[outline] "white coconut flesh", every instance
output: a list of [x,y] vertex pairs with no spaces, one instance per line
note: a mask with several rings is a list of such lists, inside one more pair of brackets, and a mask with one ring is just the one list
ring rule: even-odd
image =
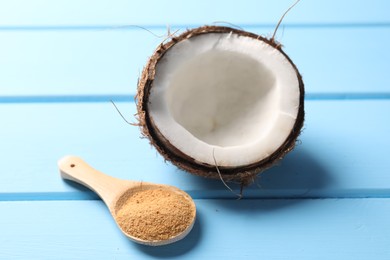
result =
[[181,41],[170,48],[156,65],[155,75],[149,98],[148,106],[150,117],[155,126],[165,139],[183,153],[199,162],[214,165],[216,160],[218,166],[235,167],[249,165],[265,159],[279,148],[285,141],[292,130],[298,114],[300,90],[296,70],[282,53],[265,42],[250,37],[227,33],[207,33]]

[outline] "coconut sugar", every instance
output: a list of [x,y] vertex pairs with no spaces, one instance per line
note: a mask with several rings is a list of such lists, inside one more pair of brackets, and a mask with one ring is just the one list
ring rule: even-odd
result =
[[161,188],[149,189],[140,190],[130,194],[126,194],[121,199],[117,209],[116,216],[117,221],[122,230],[128,234],[139,239],[150,241],[158,241],[170,239],[180,234],[193,224],[195,213],[195,209],[189,198],[175,191]]

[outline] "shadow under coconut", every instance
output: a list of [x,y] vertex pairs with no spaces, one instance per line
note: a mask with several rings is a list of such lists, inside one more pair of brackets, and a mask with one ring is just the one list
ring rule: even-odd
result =
[[201,225],[201,221],[202,217],[201,213],[197,208],[197,214],[195,222],[193,227],[189,234],[186,237],[179,241],[174,243],[162,246],[155,246],[157,247],[143,245],[139,244],[135,244],[137,248],[146,254],[154,257],[163,258],[170,258],[179,257],[184,255],[188,252],[195,248],[198,243],[201,239],[202,234]]
[[310,198],[317,197],[323,197],[326,188],[330,186],[332,182],[332,178],[325,165],[321,163],[321,159],[314,157],[313,153],[304,150],[303,147],[297,147],[294,151],[289,154],[274,167],[258,175],[256,182],[257,189],[252,185],[248,190],[248,192],[256,191],[254,195],[255,197],[276,198],[302,198],[306,197]]
[[[327,170],[326,165],[322,164],[320,158],[316,158],[310,151],[305,151],[303,147],[298,147],[289,154],[275,166],[259,174],[257,178],[253,184],[243,189],[242,200],[251,199],[287,199],[265,206],[269,209],[273,207],[282,207],[299,202],[303,201],[298,198],[318,198],[327,196],[327,188],[332,184],[332,178]],[[240,185],[232,183],[227,183],[233,192],[224,186],[221,180],[211,180],[203,178],[194,177],[193,181],[195,186],[204,186],[201,192],[193,191],[191,195],[194,199],[237,199],[240,192]],[[220,200],[217,202],[227,206],[232,205],[236,211],[238,203],[222,203]],[[253,210],[254,205],[250,203],[242,203],[247,205],[249,210]],[[244,204],[238,208],[244,209]],[[258,205],[259,209],[266,207]]]

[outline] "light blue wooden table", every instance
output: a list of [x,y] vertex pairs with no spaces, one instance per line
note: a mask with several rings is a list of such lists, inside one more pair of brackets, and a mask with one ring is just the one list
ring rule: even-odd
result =
[[[124,123],[108,100],[113,99],[125,116],[131,121],[136,110],[133,101],[138,76],[147,59],[161,40],[142,29],[126,25],[140,25],[158,34],[166,34],[166,26],[183,29],[220,21],[227,21],[259,34],[270,36],[278,19],[293,1],[170,1],[14,0],[1,0],[0,8],[0,259],[146,259],[150,258],[215,259],[390,259],[390,2],[385,0],[359,1],[325,1],[303,0],[286,18],[276,37],[302,72],[307,91],[306,102],[307,117],[300,145],[277,166],[262,174],[255,184],[244,190],[244,199],[238,201],[219,181],[206,180],[183,172],[164,162],[140,135],[139,130]],[[194,229],[186,239],[172,245],[155,248],[134,244],[121,234],[101,200],[89,190],[78,185],[62,181],[58,173],[56,161],[67,153],[81,156],[97,169],[120,178],[171,184],[187,191],[196,201],[198,216]]]

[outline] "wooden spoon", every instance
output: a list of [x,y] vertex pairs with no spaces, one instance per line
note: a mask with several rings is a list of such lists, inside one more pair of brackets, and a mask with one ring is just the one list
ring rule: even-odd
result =
[[[59,160],[58,165],[62,178],[79,183],[89,188],[97,193],[105,203],[109,209],[111,214],[121,230],[128,238],[135,242],[152,246],[166,245],[177,241],[185,237],[191,230],[195,221],[196,212],[195,203],[189,195],[183,191],[175,187],[167,185],[162,185],[150,183],[125,180],[112,177],[95,170],[81,159],[74,156],[67,156]],[[174,192],[181,195],[190,206],[192,213],[191,222],[185,230],[174,236],[164,240],[145,240],[131,235],[124,230],[119,224],[117,220],[117,213],[123,205],[123,200],[119,200],[125,196],[131,196],[137,192],[150,189],[162,189]],[[119,204],[118,201],[122,201]]]

